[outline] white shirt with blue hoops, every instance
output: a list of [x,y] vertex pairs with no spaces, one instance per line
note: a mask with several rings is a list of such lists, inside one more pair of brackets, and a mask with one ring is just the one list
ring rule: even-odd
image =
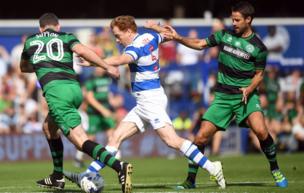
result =
[[125,48],[124,53],[131,55],[135,62],[129,64],[131,75],[131,84],[132,92],[137,92],[149,90],[154,89],[161,88],[159,76],[159,72],[160,68],[159,63],[159,44],[164,40],[160,34],[153,32],[149,33],[137,34],[132,43]]

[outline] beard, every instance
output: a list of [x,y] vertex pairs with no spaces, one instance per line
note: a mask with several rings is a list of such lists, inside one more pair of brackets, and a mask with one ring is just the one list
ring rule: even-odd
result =
[[234,33],[238,36],[240,36],[244,33],[245,29],[243,28],[237,27],[239,28],[233,28]]

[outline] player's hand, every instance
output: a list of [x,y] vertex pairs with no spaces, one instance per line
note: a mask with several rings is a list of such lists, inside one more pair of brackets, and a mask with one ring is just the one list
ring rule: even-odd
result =
[[243,95],[242,99],[242,103],[243,101],[246,105],[247,103],[247,101],[248,97],[252,91],[248,88],[250,87],[246,87],[244,88],[240,88],[240,90],[241,90]]
[[107,74],[113,78],[117,79],[121,76],[120,75],[118,67],[111,66],[107,66],[109,67],[106,69]]
[[179,35],[173,27],[169,25],[164,25],[164,28],[168,30],[166,33],[165,31],[166,35],[171,36],[171,39],[177,40],[180,36]]

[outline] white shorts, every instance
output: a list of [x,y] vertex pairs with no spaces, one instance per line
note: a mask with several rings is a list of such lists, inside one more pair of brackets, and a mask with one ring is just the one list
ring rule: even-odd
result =
[[151,125],[153,129],[157,129],[165,126],[166,123],[171,124],[172,126],[172,124],[171,120],[166,111],[168,99],[164,92],[163,88],[158,88],[160,89],[154,89],[138,92],[136,92],[132,93],[136,99],[136,105],[125,117],[122,121],[135,123],[141,132],[144,132],[146,126],[149,124]]

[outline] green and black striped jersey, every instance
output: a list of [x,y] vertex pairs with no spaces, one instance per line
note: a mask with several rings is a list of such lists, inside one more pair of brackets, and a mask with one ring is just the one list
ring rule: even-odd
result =
[[25,43],[22,55],[22,59],[28,60],[33,66],[38,79],[41,86],[44,92],[53,84],[67,83],[74,83],[79,84],[76,78],[76,74],[73,68],[73,54],[72,47],[76,44],[81,42],[77,39],[74,35],[62,32],[57,32],[48,28],[46,31],[32,35],[33,36],[28,37]]
[[208,47],[219,46],[219,54],[218,58],[219,68],[217,76],[217,82],[215,90],[217,93],[234,94],[239,94],[243,93],[238,88],[249,86],[257,70],[264,70],[266,63],[267,53],[267,49],[263,42],[259,39],[255,33],[251,34],[249,37],[245,38],[240,37],[230,31],[223,30],[214,33],[206,39]]

